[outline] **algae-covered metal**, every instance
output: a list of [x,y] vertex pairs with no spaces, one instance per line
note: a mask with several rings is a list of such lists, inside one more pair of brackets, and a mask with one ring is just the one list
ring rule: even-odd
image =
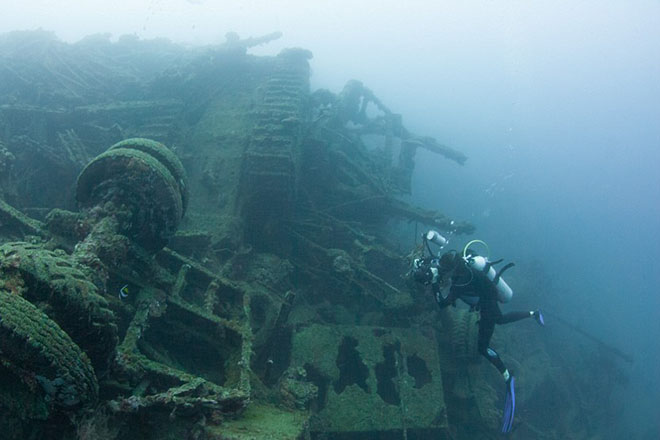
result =
[[[278,33],[243,40],[230,33],[225,44],[192,50],[167,42],[123,37],[114,43],[100,36],[69,45],[44,32],[11,34],[0,41],[0,148],[0,413],[0,430],[9,438],[280,439],[327,438],[490,438],[498,422],[496,381],[481,369],[475,358],[475,313],[436,314],[432,298],[406,284],[408,242],[392,239],[406,233],[412,242],[416,223],[458,235],[474,231],[469,223],[407,203],[416,152],[420,147],[463,165],[467,157],[435,139],[410,132],[399,116],[360,81],[349,81],[341,92],[310,91],[310,51],[290,48],[273,57],[250,56],[248,48],[278,37]],[[567,387],[548,368],[533,387]],[[535,366],[548,360],[541,348],[528,346],[528,357]],[[547,439],[571,432],[569,420],[548,430]],[[538,432],[530,416],[520,432]],[[589,418],[577,404],[570,414]],[[531,406],[529,397],[519,392],[520,401]],[[39,94],[31,85],[40,77]]]

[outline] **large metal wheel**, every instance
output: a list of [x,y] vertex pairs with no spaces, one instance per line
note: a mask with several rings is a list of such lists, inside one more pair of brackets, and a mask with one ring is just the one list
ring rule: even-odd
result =
[[82,208],[91,208],[111,202],[118,208],[127,207],[131,213],[131,219],[120,232],[124,233],[146,249],[157,250],[163,247],[176,230],[183,216],[188,200],[184,170],[176,156],[162,144],[146,139],[136,138],[123,141],[113,146],[90,162],[83,170],[78,178],[76,199]]

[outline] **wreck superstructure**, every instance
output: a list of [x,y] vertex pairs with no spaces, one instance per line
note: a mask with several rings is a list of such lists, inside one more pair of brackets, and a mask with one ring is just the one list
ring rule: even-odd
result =
[[[68,46],[44,32],[8,34],[0,42],[0,179],[4,201],[0,203],[0,408],[0,428],[18,438],[46,435],[56,438],[102,437],[245,439],[272,438],[462,438],[468,435],[490,436],[498,421],[495,389],[476,359],[476,316],[463,310],[437,318],[432,299],[406,284],[407,256],[387,236],[393,219],[465,235],[475,229],[468,223],[409,205],[399,196],[409,193],[416,149],[423,148],[461,164],[467,160],[462,153],[406,129],[402,119],[359,81],[349,81],[340,93],[310,89],[309,50],[293,48],[269,58],[247,55],[248,48],[279,36],[241,40],[231,33],[224,45],[189,50],[165,41],[142,41],[127,36],[114,43],[99,35]],[[547,373],[544,384],[555,384],[555,377]],[[542,352],[531,359],[548,361]]]

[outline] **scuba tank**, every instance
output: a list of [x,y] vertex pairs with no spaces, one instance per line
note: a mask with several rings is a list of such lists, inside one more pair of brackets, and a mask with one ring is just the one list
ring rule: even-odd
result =
[[485,273],[489,280],[495,285],[497,292],[497,298],[499,302],[504,303],[509,302],[513,296],[513,291],[501,276],[504,271],[514,266],[514,263],[510,263],[506,265],[497,273],[493,267],[493,265],[502,261],[500,260],[493,262],[489,261],[487,257],[467,255],[467,251],[470,245],[474,243],[480,243],[488,247],[482,240],[471,240],[465,247],[463,253],[463,258],[470,267],[478,271]]
[[429,241],[441,247],[441,248],[448,243],[448,240],[437,232],[438,231],[432,230],[430,230],[426,233],[425,233],[423,237],[425,241]]
[[434,257],[435,255],[430,246],[429,243],[433,243],[437,245],[441,249],[448,243],[447,239],[434,230],[430,230],[427,232],[422,234],[422,238],[423,242],[431,257]]

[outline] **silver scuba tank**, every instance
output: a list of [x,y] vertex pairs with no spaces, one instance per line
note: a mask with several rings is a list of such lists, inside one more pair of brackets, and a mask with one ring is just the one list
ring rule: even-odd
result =
[[469,266],[476,270],[484,272],[486,274],[490,281],[494,283],[497,291],[497,297],[499,302],[505,303],[511,300],[513,293],[511,289],[502,277],[499,277],[495,285],[495,279],[497,274],[494,268],[488,264],[489,262],[487,258],[482,256],[468,256],[464,257]]
[[433,230],[429,230],[425,235],[424,238],[428,241],[432,242],[437,245],[441,247],[442,247],[448,243],[448,240],[437,232],[438,231]]

